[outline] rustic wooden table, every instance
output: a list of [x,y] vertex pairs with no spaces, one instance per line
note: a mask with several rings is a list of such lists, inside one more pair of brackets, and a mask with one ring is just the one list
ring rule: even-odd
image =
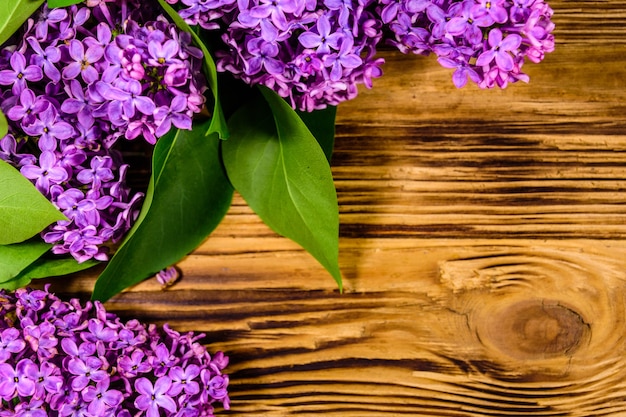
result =
[[[311,257],[291,242],[270,232],[239,196],[220,228],[195,252],[180,264],[185,278],[165,292],[152,279],[109,301],[110,310],[152,322],[170,322],[173,328],[206,332],[210,350],[224,350],[230,357],[232,410],[219,415],[248,416],[326,415],[331,416],[626,416],[626,121],[626,0],[554,0],[557,48],[541,65],[527,64],[531,83],[513,85],[505,90],[482,91],[472,85],[456,91],[450,80],[450,71],[439,67],[435,59],[386,52],[385,76],[356,100],[339,107],[336,149],[333,165],[341,212],[340,260],[345,282],[345,294],[339,294],[333,281]],[[82,274],[68,280],[55,280],[52,289],[61,294],[87,294],[93,286],[93,276]]]

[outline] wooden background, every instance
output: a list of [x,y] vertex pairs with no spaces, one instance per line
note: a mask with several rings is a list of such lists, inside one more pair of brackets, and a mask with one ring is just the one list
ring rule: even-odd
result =
[[[210,350],[224,350],[230,357],[232,411],[217,414],[229,416],[290,416],[294,415],[363,416],[626,416],[626,304],[626,0],[592,1],[554,0],[557,48],[541,65],[527,64],[531,84],[516,84],[504,90],[482,91],[472,85],[457,91],[452,84],[450,71],[439,67],[435,59],[386,52],[385,76],[356,100],[339,107],[336,150],[333,162],[341,214],[340,261],[345,281],[345,294],[339,294],[332,279],[298,246],[268,230],[239,197],[216,233],[180,265],[185,278],[165,292],[152,279],[109,301],[110,310],[152,322],[170,322],[175,329],[206,332]],[[61,294],[87,294],[93,286],[93,276],[82,274],[68,280],[55,280],[52,289]]]

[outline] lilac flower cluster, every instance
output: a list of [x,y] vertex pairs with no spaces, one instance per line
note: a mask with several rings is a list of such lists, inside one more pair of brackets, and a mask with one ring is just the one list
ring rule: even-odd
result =
[[438,57],[438,61],[443,67],[455,69],[453,76],[453,83],[461,89],[470,79],[482,88],[505,87],[510,83],[521,80],[527,82],[529,77],[521,71],[525,58],[536,63],[543,60],[545,53],[554,51],[553,23],[550,19],[554,11],[542,0],[413,0],[399,2],[395,0],[379,0],[378,13],[394,35],[390,42],[404,53],[428,54],[433,51]]
[[142,136],[150,145],[173,127],[191,129],[193,115],[203,108],[205,85],[200,71],[202,52],[191,45],[191,36],[180,31],[156,12],[153,2],[135,0],[89,0],[84,4],[50,10],[44,5],[15,37],[17,44],[7,45],[0,51],[0,107],[10,121],[9,134],[0,140],[0,158],[16,166],[69,220],[60,221],[44,231],[43,236],[57,254],[70,254],[80,262],[90,259],[107,260],[108,242],[116,242],[128,231],[137,214],[142,195],[129,189],[124,179],[128,169],[115,145],[118,138],[133,139]]
[[20,289],[14,293],[0,292],[0,416],[63,416],[104,417],[213,416],[214,404],[220,403],[228,410],[229,402],[227,389],[229,378],[222,372],[229,362],[221,351],[211,356],[198,340],[205,335],[181,334],[164,325],[160,332],[155,325],[145,326],[136,320],[123,322],[97,302],[82,304],[76,299],[66,302],[49,292],[47,287],[43,290]]
[[187,22],[212,30],[220,29],[224,48],[216,47],[217,66],[219,71],[227,71],[251,85],[262,84],[274,90],[295,108],[307,111],[324,108],[356,97],[358,83],[371,89],[372,79],[382,75],[381,66],[385,60],[375,57],[376,46],[382,38],[382,25],[373,12],[374,4],[372,0],[353,1],[349,0],[223,0],[216,1],[198,0],[167,0],[172,4],[181,3],[184,7],[178,12]]

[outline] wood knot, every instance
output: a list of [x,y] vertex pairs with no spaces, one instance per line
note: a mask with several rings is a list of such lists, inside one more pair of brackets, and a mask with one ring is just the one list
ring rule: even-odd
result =
[[490,322],[483,324],[486,328],[490,342],[503,352],[521,359],[545,359],[560,356],[571,356],[588,336],[589,327],[578,312],[555,301],[541,300],[523,300],[500,311]]

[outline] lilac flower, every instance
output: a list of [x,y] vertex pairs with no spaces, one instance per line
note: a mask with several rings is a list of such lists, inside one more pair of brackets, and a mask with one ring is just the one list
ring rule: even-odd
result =
[[36,382],[34,397],[43,398],[49,394],[53,395],[58,393],[62,390],[64,382],[60,369],[55,364],[43,361],[39,367],[31,367],[27,370],[28,374],[27,375],[29,379]]
[[162,376],[155,381],[154,386],[149,379],[143,377],[136,380],[134,386],[136,390],[140,395],[135,399],[135,405],[139,410],[146,411],[147,417],[159,417],[159,408],[163,408],[172,413],[176,412],[177,407],[174,401],[167,393],[171,386],[172,382],[168,376]]
[[6,401],[10,401],[16,394],[25,397],[31,396],[35,393],[36,387],[36,383],[27,376],[38,367],[30,358],[23,358],[16,364],[15,368],[8,363],[0,363],[0,397]]
[[[454,36],[464,36],[473,46],[481,42],[483,35],[481,29],[477,23],[478,21],[475,7],[474,9],[475,2],[472,0],[466,0],[459,4],[460,10],[457,12],[453,10],[453,17],[449,19],[445,25],[445,27],[448,33]],[[455,6],[453,5],[451,9]]]
[[51,184],[61,184],[69,178],[66,170],[58,164],[57,158],[54,152],[50,151],[44,151],[40,156],[39,161],[39,165],[32,164],[24,165],[20,171],[27,179],[35,180],[35,186],[42,194],[47,195],[49,191]]
[[64,67],[62,74],[63,79],[67,80],[76,78],[80,74],[83,80],[88,84],[95,82],[99,78],[97,70],[94,68],[94,64],[101,59],[104,54],[104,49],[99,45],[95,44],[89,47],[85,50],[83,43],[75,39],[70,41],[68,49],[69,54],[73,61]]
[[411,52],[424,55],[433,52],[438,56],[438,62],[444,67],[453,69],[453,83],[460,88],[470,79],[482,88],[505,87],[510,83],[521,81],[527,82],[529,78],[521,69],[526,58],[533,62],[540,62],[547,53],[554,50],[554,38],[551,32],[555,27],[551,21],[552,9],[541,0],[435,0],[425,8],[415,6],[412,11],[408,4],[392,5],[386,0],[380,0],[376,11],[383,20],[388,20],[393,37],[386,41],[405,53]]
[[76,177],[77,180],[83,184],[90,184],[92,190],[99,190],[102,186],[102,184],[113,180],[114,176],[112,170],[113,162],[110,156],[105,156],[101,157],[96,155],[90,162],[90,168],[81,170]]
[[148,59],[148,63],[156,67],[173,64],[178,61],[179,47],[178,43],[172,39],[168,39],[163,43],[153,40],[148,42],[147,48],[150,55]]
[[146,373],[152,370],[152,366],[148,362],[146,356],[144,352],[139,350],[135,350],[129,355],[125,355],[118,358],[118,368],[122,374],[126,377],[135,377],[142,373]]
[[74,130],[70,124],[60,119],[57,111],[54,107],[49,105],[35,119],[32,124],[23,127],[24,132],[32,136],[39,136],[39,148],[43,151],[52,151],[56,149],[57,145],[57,139],[63,140],[68,139],[73,135]]
[[[197,341],[205,336],[191,333],[181,334],[165,325],[160,329],[153,325],[147,326],[136,320],[124,322],[118,317],[106,311],[100,302],[81,303],[78,299],[63,301],[50,292],[47,284],[44,290],[21,289],[13,293],[0,290],[0,297],[4,301],[0,309],[0,346],[12,346],[5,361],[0,362],[0,399],[2,403],[1,415],[58,416],[102,416],[129,417],[143,415],[158,417],[213,415],[215,404],[220,403],[227,409],[229,405],[227,387],[229,378],[222,373],[229,361],[221,351],[212,356]],[[61,348],[48,357],[41,357],[30,343],[21,343],[34,328],[53,328],[52,337],[60,341]],[[163,369],[159,372],[149,364],[148,358],[158,358]],[[103,348],[99,351],[95,348],[94,333]],[[115,332],[104,337],[105,329]]]
[[[295,108],[310,111],[339,103],[355,97],[357,92],[356,85],[362,83],[371,88],[371,79],[381,75],[382,58],[375,58],[375,47],[382,38],[382,25],[373,17],[374,6],[372,2],[293,0],[274,2],[263,0],[240,0],[234,5],[228,2],[220,13],[209,17],[224,28],[222,34],[223,46],[216,51],[218,71],[227,71],[250,85],[262,84],[274,90]],[[206,25],[205,21],[196,18],[190,11],[202,2],[198,0],[183,0],[181,6],[180,14],[193,24]],[[345,45],[344,50],[340,52],[341,45]]]
[[155,132],[156,136],[158,137],[162,136],[171,129],[172,125],[180,129],[185,129],[190,130],[192,125],[192,119],[186,112],[188,107],[186,98],[182,96],[175,96],[170,106],[162,106],[155,110],[154,114],[154,118],[158,126]]
[[270,74],[278,74],[282,73],[285,67],[284,63],[276,58],[279,53],[279,49],[277,45],[273,43],[265,41],[262,37],[249,40],[247,47],[251,55],[251,59],[247,62],[246,75],[253,75],[257,74],[264,69]]
[[337,51],[341,42],[344,39],[345,35],[337,32],[331,33],[331,26],[329,19],[326,15],[322,15],[318,20],[316,26],[317,32],[309,31],[303,33],[297,38],[305,48],[316,48],[317,53],[326,53],[330,52],[330,47]]
[[61,78],[61,74],[56,65],[61,59],[61,53],[58,47],[54,45],[46,46],[45,51],[41,46],[39,42],[36,38],[31,36],[26,39],[35,54],[31,56],[31,61],[36,65],[42,68],[43,72],[51,81],[56,83],[59,82]]
[[178,270],[175,266],[171,266],[158,272],[155,277],[157,281],[161,284],[162,288],[166,288],[172,285],[177,281],[180,276],[180,272]]
[[38,40],[44,40],[48,38],[50,27],[54,28],[58,23],[66,19],[68,15],[67,11],[62,8],[57,8],[51,9],[46,6],[42,9],[36,24],[36,28],[35,32]]
[[21,338],[21,333],[17,329],[13,328],[5,328],[0,334],[0,362],[6,362],[13,354],[21,352],[26,346],[26,342]]
[[6,69],[0,70],[0,85],[12,85],[12,91],[14,95],[18,96],[25,87],[27,82],[35,82],[41,80],[43,77],[43,72],[41,68],[35,65],[28,65],[25,57],[20,51],[16,51],[11,55],[10,62],[11,69]]
[[24,340],[29,344],[31,349],[38,354],[40,358],[45,359],[49,358],[57,354],[57,350],[56,348],[58,341],[55,335],[55,327],[48,322],[44,322],[38,325],[29,325],[24,328]]
[[510,34],[503,39],[503,33],[498,29],[494,29],[489,32],[489,39],[488,39],[491,49],[485,51],[477,57],[476,64],[478,66],[485,66],[490,64],[494,59],[498,67],[503,71],[511,71],[514,66],[513,58],[511,54],[514,51],[520,46],[522,39],[518,34]]
[[106,371],[102,369],[104,364],[102,360],[96,357],[88,357],[84,360],[74,357],[69,360],[67,366],[67,370],[74,376],[71,380],[71,388],[75,391],[81,391],[90,384],[91,381],[98,382],[103,381],[109,377]]
[[477,0],[477,4],[475,6],[475,12],[480,26],[487,27],[492,25],[495,23],[502,24],[508,21],[508,14],[506,9],[504,6],[505,0]]
[[20,121],[24,125],[32,125],[35,121],[35,115],[41,112],[50,105],[48,101],[40,97],[36,97],[33,91],[25,87],[20,94],[19,99],[19,103],[8,110],[7,115],[8,118],[15,121]]
[[171,379],[172,383],[168,393],[169,395],[176,396],[183,391],[188,395],[196,395],[200,390],[199,384],[196,380],[201,371],[200,367],[192,364],[185,368],[178,366],[171,368],[168,375]]
[[109,117],[114,124],[122,124],[124,120],[129,120],[133,118],[138,111],[146,115],[152,114],[156,107],[152,99],[141,95],[142,87],[138,81],[133,79],[116,86],[99,82],[96,86],[99,93],[107,100],[111,100],[108,107]]
[[[191,45],[191,37],[166,20],[151,3],[137,0],[116,1],[92,0],[66,8],[50,9],[44,5],[21,30],[15,45],[5,45],[0,63],[0,107],[8,116],[11,134],[0,140],[0,158],[19,168],[58,207],[67,213],[71,221],[59,221],[41,233],[44,240],[53,245],[53,254],[70,255],[82,262],[89,259],[108,260],[109,247],[119,241],[130,228],[137,217],[143,193],[129,188],[122,172],[128,169],[116,147],[118,140],[142,138],[151,146],[157,141],[156,129],[161,136],[173,128],[190,129],[193,115],[203,110],[205,100],[206,82],[201,71],[202,52]],[[85,196],[78,200],[73,191],[79,188]]]
[[87,411],[93,415],[102,416],[113,410],[123,401],[123,394],[119,390],[113,389],[109,389],[110,383],[110,379],[103,379],[94,386],[92,385],[88,386],[82,395],[83,400],[89,404]]
[[324,60],[324,65],[331,67],[330,78],[331,81],[339,81],[342,77],[343,73],[343,69],[351,69],[359,67],[362,63],[362,59],[357,55],[353,53],[353,49],[350,41],[347,40],[342,43],[338,52],[333,54],[327,55]]

